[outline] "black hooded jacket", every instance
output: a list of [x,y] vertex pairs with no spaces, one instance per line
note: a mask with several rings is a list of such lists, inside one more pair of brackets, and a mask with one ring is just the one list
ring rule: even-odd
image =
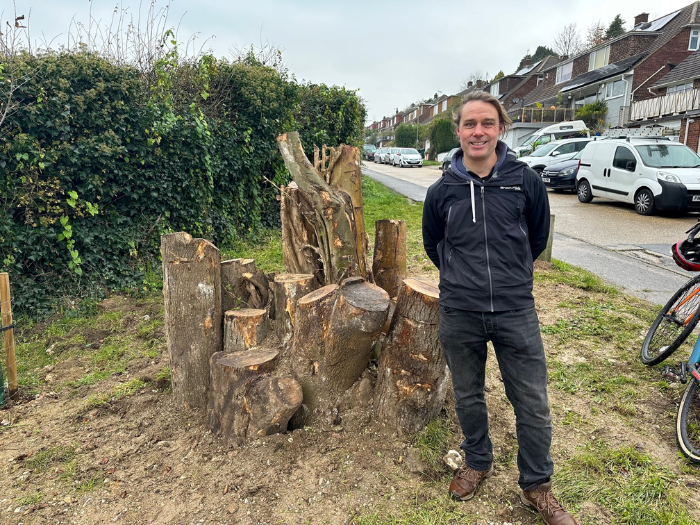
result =
[[465,169],[462,160],[463,151],[459,150],[454,155],[450,168],[429,188],[424,205],[423,224],[423,241],[427,254],[440,271],[440,304],[457,309],[484,312],[494,312],[524,309],[535,305],[532,294],[533,278],[533,261],[546,247],[550,226],[550,214],[546,188],[536,172],[518,160],[514,152],[499,140],[496,149],[498,159],[489,178],[483,180]]

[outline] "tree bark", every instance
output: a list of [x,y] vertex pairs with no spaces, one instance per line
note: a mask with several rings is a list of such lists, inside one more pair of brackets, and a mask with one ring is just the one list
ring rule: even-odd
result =
[[227,311],[224,316],[224,336],[223,351],[227,353],[242,351],[254,347],[260,346],[268,334],[269,326],[269,321],[267,311],[263,309],[242,309]]
[[374,255],[372,271],[376,284],[388,292],[390,297],[397,297],[402,280],[406,277],[406,222],[402,220],[394,220],[384,219],[375,222],[375,234]]
[[[360,275],[371,280],[371,275],[366,260],[367,244],[362,215],[361,179],[358,153],[352,148],[331,148],[330,158],[326,158],[324,146],[322,156],[315,167],[310,163],[303,150],[298,133],[294,132],[278,136],[278,145],[286,166],[298,187],[297,195],[282,195],[286,210],[290,209],[289,204],[294,203],[299,209],[282,214],[282,219],[288,221],[303,217],[305,224],[297,228],[287,223],[282,230],[289,233],[288,254],[285,260],[294,261],[293,250],[312,262],[319,260],[323,274],[322,284],[334,284],[346,277]],[[354,181],[342,181],[350,172]],[[303,268],[307,266],[295,266],[291,268]],[[354,213],[357,208],[359,217]]]
[[173,397],[177,405],[183,406],[187,409],[206,408],[210,386],[209,360],[212,354],[222,349],[222,326],[220,270],[220,251],[210,242],[203,239],[194,239],[187,233],[180,232],[161,236],[161,253],[163,264],[163,287],[165,311],[165,333],[171,361]]
[[254,259],[231,259],[221,263],[222,312],[239,308],[260,308],[269,309],[271,304],[268,278],[262,270],[256,270]]
[[411,433],[419,431],[440,411],[444,403],[449,376],[438,338],[438,301],[439,291],[436,282],[417,279],[405,279],[400,289],[391,327],[379,360],[377,385],[375,389],[375,409],[377,416],[391,423],[402,433]]
[[209,399],[208,416],[208,427],[228,444],[241,444],[249,439],[253,439],[286,429],[289,419],[302,402],[302,387],[292,378],[271,377],[271,373],[275,371],[279,356],[278,350],[267,348],[257,348],[250,350],[228,354],[221,352],[214,354],[211,359],[211,370],[212,394]]
[[282,245],[284,265],[288,273],[303,274],[313,274],[321,284],[326,281],[323,273],[323,266],[320,256],[318,240],[311,221],[306,218],[304,211],[308,212],[308,206],[296,183],[292,182],[290,185],[281,188],[281,212],[282,234]]
[[298,301],[308,293],[314,290],[317,286],[317,282],[314,276],[310,274],[279,274],[275,276],[274,287],[275,313],[275,327],[277,336],[282,344],[287,343],[294,333],[295,315]]

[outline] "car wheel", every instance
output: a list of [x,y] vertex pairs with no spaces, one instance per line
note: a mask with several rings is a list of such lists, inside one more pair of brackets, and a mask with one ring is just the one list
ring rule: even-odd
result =
[[645,188],[641,188],[636,194],[634,199],[634,203],[635,209],[638,214],[647,216],[653,214],[655,210],[653,193],[649,190]]
[[538,175],[542,175],[541,174],[544,169],[544,166],[535,166],[537,167],[533,167],[533,170],[537,172]]
[[584,179],[578,182],[577,189],[578,200],[583,203],[589,203],[592,201],[593,197],[590,186],[587,180]]

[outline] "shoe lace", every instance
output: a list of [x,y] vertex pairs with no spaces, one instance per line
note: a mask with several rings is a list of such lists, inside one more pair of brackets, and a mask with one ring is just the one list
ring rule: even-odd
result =
[[539,493],[536,497],[536,503],[538,511],[550,515],[552,515],[558,511],[563,510],[563,508],[557,500],[554,495],[551,491]]
[[458,472],[458,477],[466,480],[470,482],[477,482],[483,477],[483,472],[475,470],[469,467],[463,468]]

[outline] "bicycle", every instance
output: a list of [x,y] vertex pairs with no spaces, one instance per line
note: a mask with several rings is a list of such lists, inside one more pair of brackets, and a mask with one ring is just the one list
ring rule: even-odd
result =
[[[656,365],[671,356],[686,340],[700,320],[700,275],[691,279],[682,286],[665,305],[652,324],[641,347],[641,361],[648,366]],[[700,463],[700,376],[700,338],[697,338],[687,362],[681,362],[677,371],[666,365],[661,374],[668,379],[677,380],[684,384],[689,383],[681,399],[676,420],[676,435],[678,444],[682,452],[691,462]],[[693,239],[700,229],[700,221],[685,233],[689,234],[686,239],[675,244],[672,249],[674,261],[681,267],[689,271],[700,271],[700,242]]]

